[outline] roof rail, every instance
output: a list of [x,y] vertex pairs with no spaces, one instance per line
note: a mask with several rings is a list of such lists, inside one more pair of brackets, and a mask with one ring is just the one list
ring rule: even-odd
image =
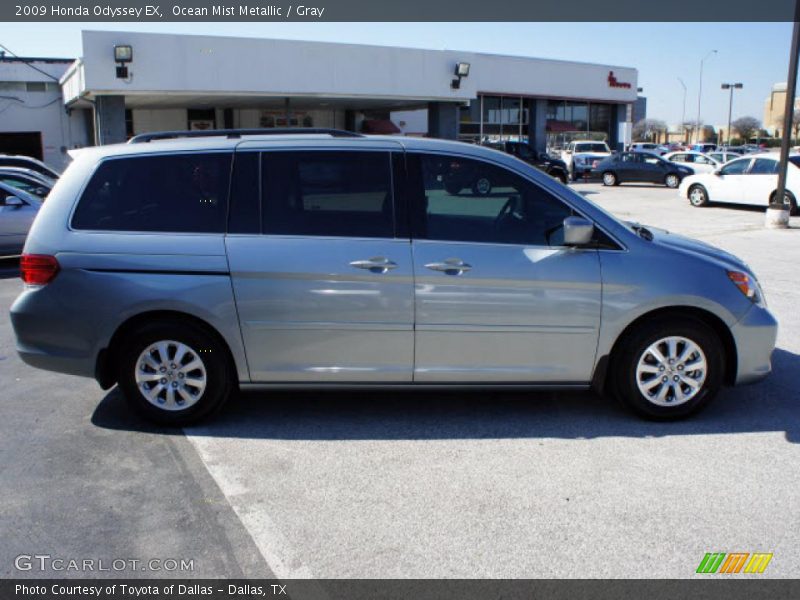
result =
[[361,134],[344,130],[325,128],[254,128],[252,129],[226,129],[171,131],[165,131],[141,134],[132,137],[127,143],[146,143],[152,141],[182,138],[209,137],[224,136],[230,139],[234,139],[252,135],[275,135],[298,134],[326,134],[335,137],[365,137]]

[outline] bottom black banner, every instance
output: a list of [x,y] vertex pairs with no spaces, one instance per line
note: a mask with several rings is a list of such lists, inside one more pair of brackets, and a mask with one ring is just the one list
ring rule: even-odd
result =
[[381,580],[134,580],[97,579],[93,580],[66,579],[60,580],[0,580],[0,599],[59,600],[111,599],[182,600],[250,600],[256,598],[307,600],[483,600],[615,599],[707,599],[742,600],[765,599],[776,600],[800,598],[800,580],[716,579],[708,578],[693,580]]

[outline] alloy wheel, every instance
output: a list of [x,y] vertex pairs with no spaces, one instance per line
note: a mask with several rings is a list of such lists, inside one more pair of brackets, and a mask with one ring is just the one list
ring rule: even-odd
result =
[[658,340],[647,347],[640,357],[636,369],[636,380],[639,391],[649,402],[659,406],[676,406],[688,402],[701,391],[706,380],[708,369],[706,357],[701,347],[693,341],[685,337],[677,336],[670,336]]
[[207,383],[206,367],[198,352],[184,343],[172,340],[162,340],[149,345],[140,354],[135,367],[135,379],[137,388],[143,397],[151,404],[162,410],[172,411],[185,410],[198,402],[204,393]]

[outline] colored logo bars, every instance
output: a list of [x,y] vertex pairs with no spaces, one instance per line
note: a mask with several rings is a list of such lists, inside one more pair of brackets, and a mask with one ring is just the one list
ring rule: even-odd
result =
[[763,573],[773,557],[773,553],[706,553],[697,568],[695,573],[708,574],[733,574],[743,572],[743,573],[758,574]]

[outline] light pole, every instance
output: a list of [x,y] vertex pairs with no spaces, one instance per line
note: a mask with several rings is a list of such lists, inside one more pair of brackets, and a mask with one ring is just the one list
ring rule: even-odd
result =
[[704,61],[713,54],[717,54],[717,50],[712,50],[702,58],[700,62],[699,89],[698,94],[698,98],[697,119],[695,125],[696,133],[696,137],[695,141],[699,143],[700,141],[699,136],[700,132],[701,108],[702,84],[703,69]]
[[[683,88],[683,102],[682,109],[681,128],[685,128],[685,119],[686,103],[687,87],[682,79],[679,76],[678,79]],[[686,143],[690,140],[686,139]]]
[[732,106],[732,102],[734,89],[743,89],[743,83],[721,83],[721,89],[726,90],[730,90],[729,111],[728,117],[727,136],[727,145],[730,146],[731,140],[731,128]]

